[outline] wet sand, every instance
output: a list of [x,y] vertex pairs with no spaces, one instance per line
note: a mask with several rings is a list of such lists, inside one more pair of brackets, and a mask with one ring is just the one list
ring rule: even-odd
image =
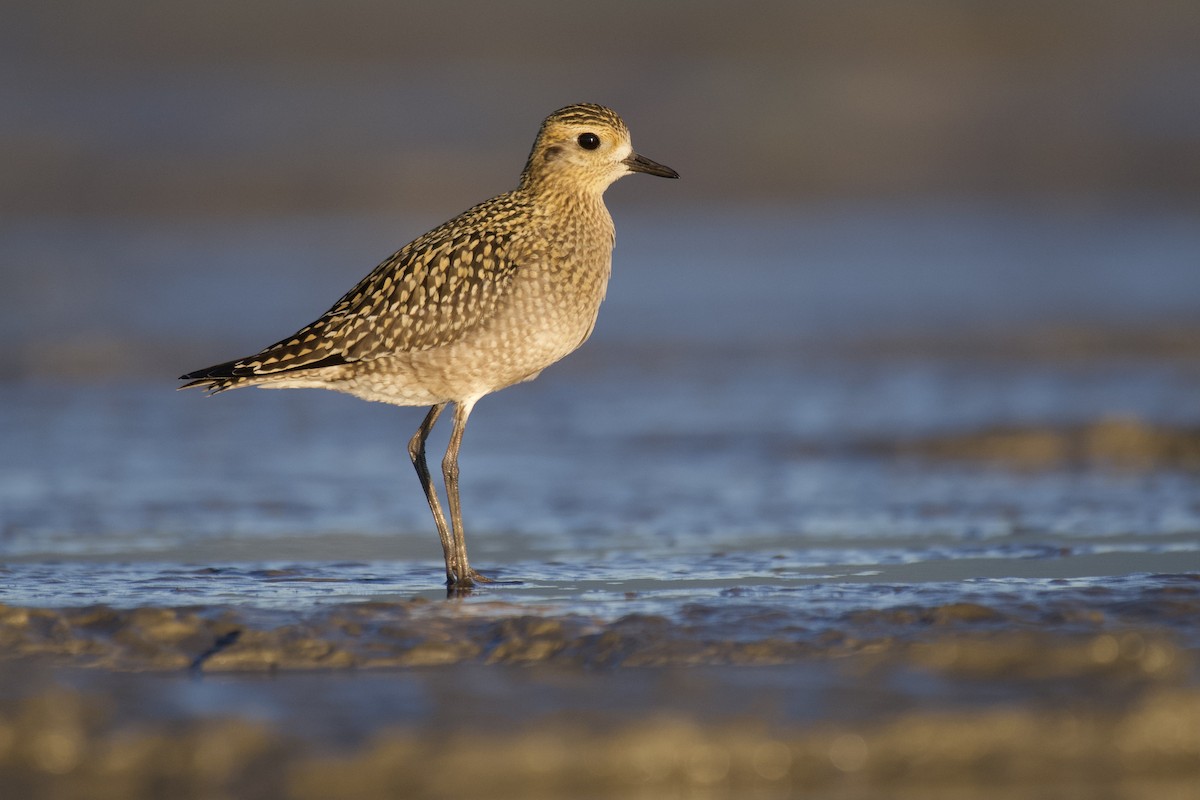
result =
[[1062,468],[1099,468],[1138,472],[1168,469],[1194,472],[1200,469],[1200,429],[1152,425],[1133,417],[1109,417],[1088,424],[1057,428],[1042,426],[1016,426],[931,437],[904,442],[878,444],[881,450],[933,459],[985,462],[1009,468],[1043,470]]
[[510,726],[473,723],[469,708],[459,724],[426,729],[398,726],[381,729],[357,747],[332,747],[266,721],[233,716],[181,722],[134,719],[121,704],[126,682],[114,680],[112,689],[49,688],[5,708],[0,768],[10,796],[123,798],[231,796],[304,798],[484,795],[494,797],[649,797],[653,796],[772,797],[802,790],[822,796],[982,797],[1085,796],[1184,798],[1193,796],[1198,754],[1194,732],[1200,721],[1200,692],[1169,687],[1148,687],[1117,709],[1095,709],[1077,701],[1052,708],[1014,707],[977,710],[897,711],[867,723],[824,722],[807,726],[767,725],[749,719],[710,720],[700,711],[603,721],[579,714],[534,715]]
[[864,608],[819,623],[779,607],[689,606],[678,619],[632,614],[612,620],[529,612],[504,603],[414,600],[350,604],[298,612],[209,607],[169,608],[0,608],[0,781],[13,797],[317,797],[450,796],[481,792],[492,797],[777,796],[786,791],[816,792],[821,796],[1026,797],[1064,790],[1120,797],[1186,798],[1200,778],[1200,696],[1195,619],[1200,618],[1200,575],[1162,577],[1160,587],[1134,593],[1085,590],[1048,603],[1007,602]]

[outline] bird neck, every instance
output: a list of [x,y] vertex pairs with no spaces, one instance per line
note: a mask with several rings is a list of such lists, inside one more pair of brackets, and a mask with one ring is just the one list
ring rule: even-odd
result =
[[563,214],[578,218],[595,217],[601,219],[610,219],[603,201],[603,188],[598,188],[584,184],[544,176],[540,179],[524,176],[518,191],[525,195],[534,206],[550,214]]
[[523,185],[517,190],[527,201],[537,225],[547,236],[556,237],[566,236],[578,242],[591,242],[595,246],[607,245],[610,249],[615,239],[613,221],[603,200],[603,191],[589,191],[577,186],[562,186],[560,182],[544,182],[533,186]]

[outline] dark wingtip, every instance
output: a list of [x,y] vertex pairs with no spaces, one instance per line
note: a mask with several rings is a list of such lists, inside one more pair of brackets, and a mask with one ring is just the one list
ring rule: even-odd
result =
[[223,380],[240,376],[238,365],[242,360],[238,359],[221,363],[179,376],[179,380],[187,380],[195,382],[203,382]]
[[179,376],[179,380],[189,381],[178,387],[179,390],[191,388],[206,388],[212,393],[216,393],[227,387],[221,385],[225,382],[238,377],[236,370],[240,360],[235,360],[218,364]]

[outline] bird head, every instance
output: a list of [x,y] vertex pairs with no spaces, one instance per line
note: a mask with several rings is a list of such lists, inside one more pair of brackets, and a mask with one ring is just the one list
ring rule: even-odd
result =
[[574,186],[599,194],[621,177],[636,172],[670,178],[679,178],[675,171],[634,152],[627,126],[615,112],[603,106],[592,104],[575,104],[555,111],[543,121],[522,176],[522,186],[554,184]]

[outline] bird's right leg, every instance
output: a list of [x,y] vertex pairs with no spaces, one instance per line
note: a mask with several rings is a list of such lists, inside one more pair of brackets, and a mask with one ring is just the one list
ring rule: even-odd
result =
[[419,478],[436,525],[443,549],[446,568],[447,584],[453,584],[456,579],[456,572],[454,568],[455,552],[454,541],[440,504],[439,497],[426,463],[425,446],[427,438],[447,403],[441,403],[431,407],[423,421],[408,443],[408,452]]
[[454,562],[457,579],[454,588],[468,590],[478,583],[492,583],[492,579],[478,573],[470,567],[467,556],[459,490],[459,473],[458,458],[463,436],[468,418],[475,403],[474,399],[457,401],[452,430],[446,453],[442,463],[448,501],[451,517],[455,557]]

